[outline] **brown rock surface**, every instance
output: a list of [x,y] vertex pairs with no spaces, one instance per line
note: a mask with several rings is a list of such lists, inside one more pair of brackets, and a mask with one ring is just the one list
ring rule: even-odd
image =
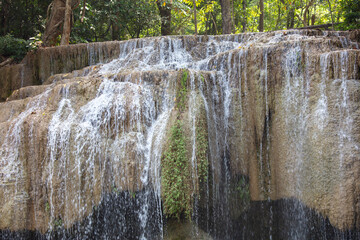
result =
[[[360,102],[360,50],[356,48],[356,33],[340,32],[326,32],[305,30],[242,35],[157,38],[124,42],[100,43],[39,50],[36,54],[27,57],[22,64],[0,69],[0,84],[5,87],[0,99],[6,99],[11,90],[17,89],[6,101],[0,104],[0,229],[37,229],[44,233],[61,219],[64,227],[68,227],[92,213],[92,208],[98,204],[104,192],[128,190],[135,193],[143,188],[142,174],[146,168],[147,146],[159,146],[165,144],[161,134],[165,133],[162,127],[149,132],[159,118],[168,129],[173,121],[176,83],[181,68],[191,69],[191,80],[185,89],[195,89],[193,101],[187,100],[186,110],[181,117],[186,120],[185,131],[192,141],[192,113],[205,121],[208,129],[210,170],[215,186],[224,179],[224,171],[231,175],[241,174],[249,178],[251,200],[274,200],[284,198],[296,198],[330,219],[331,224],[341,229],[360,228]],[[160,172],[156,156],[151,158],[149,171],[155,188]],[[96,63],[109,61],[121,55],[111,63],[83,68]],[[229,169],[224,170],[223,159],[229,159]],[[161,154],[162,148],[151,150],[150,154]],[[26,77],[19,86],[19,75]],[[18,67],[24,69],[24,75],[19,74]],[[150,134],[155,137],[146,142]],[[183,60],[186,64],[175,65]]]

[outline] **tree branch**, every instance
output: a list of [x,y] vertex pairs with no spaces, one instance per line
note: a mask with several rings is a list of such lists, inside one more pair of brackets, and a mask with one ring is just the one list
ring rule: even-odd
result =
[[297,28],[292,28],[295,29],[310,29],[325,28],[332,27],[332,25],[335,25],[333,26],[341,24],[343,22],[339,22],[337,23],[332,23],[334,24],[331,23],[327,24],[315,25],[303,27]]
[[8,58],[8,59],[0,63],[0,68],[5,66],[13,62],[15,60],[12,58]]

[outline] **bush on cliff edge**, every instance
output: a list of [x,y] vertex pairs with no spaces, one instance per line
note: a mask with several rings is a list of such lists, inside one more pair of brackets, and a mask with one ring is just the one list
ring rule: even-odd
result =
[[30,49],[27,41],[23,39],[15,38],[12,35],[8,34],[9,35],[1,36],[0,39],[0,55],[6,58],[10,58],[9,57],[13,58],[16,62],[20,62],[25,56]]

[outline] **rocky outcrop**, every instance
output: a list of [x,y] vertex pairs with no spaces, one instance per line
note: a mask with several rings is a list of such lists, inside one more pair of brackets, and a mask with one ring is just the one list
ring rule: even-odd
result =
[[[65,48],[44,49],[37,59],[22,66],[37,66],[29,76],[37,76],[38,86],[27,86],[14,91],[7,101],[0,104],[0,229],[20,230],[27,229],[46,233],[60,226],[68,229],[93,213],[96,206],[103,206],[105,194],[142,194],[136,201],[138,208],[132,215],[140,226],[137,234],[148,237],[148,219],[162,210],[161,199],[164,195],[161,182],[164,155],[169,144],[170,129],[176,121],[181,121],[186,139],[186,156],[189,162],[190,186],[193,207],[193,219],[215,238],[230,238],[237,218],[244,220],[244,214],[258,201],[268,202],[281,199],[294,199],[302,204],[294,204],[293,218],[306,221],[305,206],[318,212],[339,230],[360,229],[360,107],[360,51],[358,45],[359,32],[327,32],[303,30],[219,36],[180,36],[132,40],[128,42],[103,44],[104,56],[90,63],[89,48],[96,45],[82,45]],[[308,224],[294,224],[290,235],[294,238],[306,235]],[[40,60],[66,55],[53,62]],[[16,82],[16,76],[8,72],[9,80]],[[161,216],[157,221],[161,232],[163,223]],[[205,171],[207,176],[205,181],[199,180]],[[202,162],[209,166],[203,172]],[[99,62],[106,62],[110,63],[88,66]]]
[[66,73],[92,65],[108,61],[118,57],[122,46],[123,42],[109,42],[105,43],[98,43],[82,44],[63,46],[58,47],[40,48],[28,54],[20,64],[10,65],[0,68],[0,102],[5,100],[13,91],[23,87],[34,85],[40,85],[49,77],[55,74]]

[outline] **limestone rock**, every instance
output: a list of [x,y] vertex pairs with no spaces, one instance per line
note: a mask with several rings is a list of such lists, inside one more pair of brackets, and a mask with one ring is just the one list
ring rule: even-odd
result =
[[[197,207],[213,219],[229,223],[246,211],[249,201],[268,201],[282,199],[296,199],[329,219],[332,225],[342,230],[360,227],[360,106],[360,51],[358,47],[358,32],[323,32],[315,30],[264,32],[222,36],[177,36],[42,49],[28,56],[21,64],[0,69],[1,100],[8,100],[0,103],[0,223],[0,229],[19,230],[23,229],[36,230],[44,233],[57,227],[70,228],[90,215],[101,202],[104,195],[110,192],[144,193],[138,203],[143,209],[137,213],[142,231],[146,230],[141,221],[147,221],[149,201],[154,209],[161,212],[161,163],[169,129],[177,117],[183,121],[188,143],[187,149],[193,169],[192,183],[194,197],[200,196]],[[197,168],[197,147],[196,130],[201,127],[208,139],[208,180],[205,185],[199,183]],[[185,103],[181,110],[177,109],[179,82],[183,69],[188,69],[189,75],[183,88],[186,93]],[[223,225],[217,236],[231,231],[232,224]],[[236,209],[236,203],[243,204]]]

